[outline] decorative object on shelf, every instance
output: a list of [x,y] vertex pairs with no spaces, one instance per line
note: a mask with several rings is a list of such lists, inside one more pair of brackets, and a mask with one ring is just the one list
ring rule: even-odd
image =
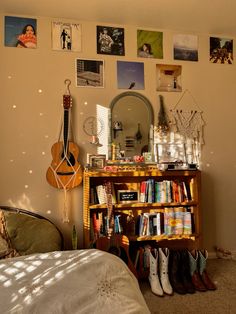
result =
[[157,154],[157,158],[158,164],[169,164],[173,163],[178,164],[186,164],[186,157],[185,144],[182,143],[178,144],[174,144],[161,143],[157,144],[157,150],[156,148]]
[[123,126],[121,121],[114,121],[113,124],[113,129],[114,139],[116,139],[116,135],[118,131],[122,131],[123,130]]
[[125,204],[130,203],[139,202],[139,190],[118,190],[117,193],[118,203]]
[[88,154],[87,159],[88,159],[88,163],[91,168],[99,169],[103,169],[105,167],[106,163],[106,155],[102,154],[95,154],[97,155]]
[[163,133],[167,133],[169,130],[169,126],[168,119],[164,106],[164,99],[162,95],[159,95],[160,101],[160,109],[158,115],[158,121],[157,128],[158,132]]
[[99,135],[101,135],[103,131],[104,127],[104,124],[102,120],[97,117],[93,116],[90,116],[84,120],[83,125],[83,129],[86,134],[90,136],[91,136],[90,144],[92,144],[96,146],[101,147],[102,145],[103,144],[99,143]]
[[64,199],[63,218],[63,222],[69,222],[68,213],[68,204],[66,192],[71,189],[81,184],[82,180],[82,168],[78,161],[79,148],[73,141],[73,135],[71,141],[69,138],[69,131],[71,127],[70,122],[70,109],[72,105],[72,97],[71,97],[69,88],[71,81],[67,78],[64,82],[66,86],[66,92],[63,96],[64,117],[63,126],[63,139],[64,140],[60,141],[62,128],[61,128],[58,140],[58,142],[54,143],[51,150],[52,155],[53,159],[50,166],[47,171],[46,178],[49,184],[54,187],[60,189],[64,189]]

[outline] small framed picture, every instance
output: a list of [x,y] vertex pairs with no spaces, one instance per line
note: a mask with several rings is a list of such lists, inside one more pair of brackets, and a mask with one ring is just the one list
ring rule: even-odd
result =
[[157,144],[156,148],[157,156],[157,163],[162,164],[170,164],[175,163],[179,164],[186,163],[186,152],[185,145],[184,143],[176,144],[169,144],[163,143],[161,144]]
[[139,190],[118,190],[117,193],[117,199],[118,203],[130,203],[139,202]]
[[88,162],[90,167],[92,168],[99,169],[103,169],[105,167],[106,163],[106,155],[104,154],[98,154],[96,155],[88,155]]

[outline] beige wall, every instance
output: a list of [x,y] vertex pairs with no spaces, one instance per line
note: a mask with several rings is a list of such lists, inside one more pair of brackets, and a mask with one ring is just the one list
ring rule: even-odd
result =
[[[141,61],[145,62],[145,90],[141,91],[153,104],[156,120],[159,107],[159,95],[156,91],[155,63],[182,65],[182,87],[189,90],[202,110],[206,125],[204,131],[205,144],[202,156],[202,198],[204,246],[212,252],[214,244],[236,251],[236,213],[235,196],[236,148],[235,143],[236,125],[235,120],[236,66],[212,64],[208,61],[209,34],[199,34],[199,62],[184,62],[174,61],[172,55],[172,31],[164,30],[164,60],[136,58],[136,26],[125,26],[125,43],[126,57],[96,55],[96,24],[74,20],[70,22],[82,22],[82,53],[51,51],[51,18],[38,18],[38,46],[37,50],[4,47],[4,38],[0,42],[1,69],[0,73],[1,91],[1,149],[0,204],[17,206],[37,212],[48,217],[58,225],[68,240],[74,223],[79,231],[79,243],[82,244],[82,185],[67,194],[70,205],[70,224],[62,224],[62,213],[64,198],[63,192],[52,187],[46,182],[45,173],[52,160],[50,151],[52,144],[57,141],[62,113],[62,96],[65,91],[64,81],[67,77],[72,80],[71,92],[74,98],[73,107],[74,131],[80,150],[80,163],[86,163],[86,153],[95,153],[82,129],[83,120],[87,117],[95,114],[95,105],[100,104],[108,107],[112,99],[123,90],[118,90],[116,82],[116,60]],[[76,57],[100,59],[105,60],[105,89],[75,88],[75,61]],[[172,108],[180,98],[180,93],[162,93],[167,108]],[[4,34],[3,16],[1,16],[0,26],[1,34]],[[210,34],[215,35],[228,35],[226,34]],[[138,26],[145,29],[145,25]]]

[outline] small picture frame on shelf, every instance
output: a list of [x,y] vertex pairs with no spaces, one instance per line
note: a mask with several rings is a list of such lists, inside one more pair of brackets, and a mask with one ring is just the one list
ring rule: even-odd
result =
[[157,144],[156,148],[157,158],[157,163],[160,164],[185,164],[186,162],[186,153],[185,144],[183,143],[175,144],[177,143],[172,144],[162,143],[158,144]]
[[88,163],[91,168],[98,169],[103,169],[105,167],[106,163],[106,155],[104,154],[90,155],[89,153],[88,158]]
[[117,198],[118,204],[125,204],[130,203],[139,202],[139,190],[118,190],[117,193]]

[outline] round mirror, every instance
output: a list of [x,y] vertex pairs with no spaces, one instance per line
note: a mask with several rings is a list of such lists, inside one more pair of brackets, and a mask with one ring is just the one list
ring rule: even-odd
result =
[[149,100],[144,96],[136,92],[125,92],[116,96],[112,101],[110,105],[111,111],[111,124],[110,143],[115,144],[120,154],[120,157],[132,157],[136,155],[142,155],[142,153],[150,151],[149,147],[150,145],[150,138],[149,134],[151,125],[153,126],[154,120],[153,108]]

